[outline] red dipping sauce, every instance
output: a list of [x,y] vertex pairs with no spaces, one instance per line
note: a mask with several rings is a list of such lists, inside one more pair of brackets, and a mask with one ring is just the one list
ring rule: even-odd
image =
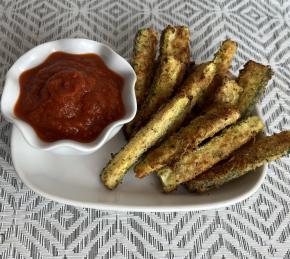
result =
[[78,55],[59,52],[55,52],[48,57],[43,63],[33,68],[22,73],[20,77],[20,95],[14,109],[16,116],[31,125],[41,139],[47,142],[51,142],[64,139],[69,139],[85,143],[93,141],[103,130],[108,124],[121,118],[124,114],[124,106],[122,98],[122,92],[124,81],[122,77],[109,69],[98,55],[94,54],[84,54]]

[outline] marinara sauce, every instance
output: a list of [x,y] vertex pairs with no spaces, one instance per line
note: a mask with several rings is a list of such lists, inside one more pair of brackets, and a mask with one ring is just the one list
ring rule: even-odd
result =
[[41,139],[47,142],[51,142],[64,139],[68,139],[86,143],[94,140],[108,124],[120,118],[124,115],[124,106],[122,98],[122,90],[124,82],[123,78],[108,68],[100,57],[95,54],[84,54],[78,55],[61,52],[55,52],[48,57],[43,63],[33,68],[22,73],[20,77],[20,95],[15,107],[15,112],[16,116],[30,124]]

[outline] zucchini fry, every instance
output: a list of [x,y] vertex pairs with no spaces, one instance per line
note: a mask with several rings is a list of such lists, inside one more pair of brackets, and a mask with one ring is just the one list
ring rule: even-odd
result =
[[207,170],[220,161],[225,159],[234,151],[246,143],[251,139],[259,132],[263,129],[264,125],[260,119],[256,116],[252,116],[243,121],[224,130],[220,135],[213,138],[206,144],[195,150],[186,152],[181,159],[174,164],[163,168],[157,171],[163,184],[163,191],[168,192],[173,191],[180,184],[188,181],[196,177],[200,174]]
[[[151,28],[146,28],[138,31],[135,38],[134,42],[133,57],[131,63],[134,70],[136,74],[137,78],[135,85],[135,91],[137,102],[137,106],[139,110],[150,90],[155,68],[156,68],[156,63],[155,59],[157,50],[158,38],[157,40],[158,34],[156,31]],[[123,129],[124,134],[127,139],[130,137],[132,124],[129,123],[124,126],[124,131]]]
[[189,28],[185,26],[172,26],[168,25],[163,31],[161,36],[160,51],[160,57],[162,58],[168,56],[172,56],[179,60],[183,63],[187,65],[189,64],[190,60],[190,50],[189,45],[190,35]]
[[154,76],[153,82],[149,92],[137,113],[133,121],[132,121],[126,125],[125,130],[126,135],[130,138],[150,119],[151,115],[159,109],[172,95],[175,88],[182,80],[190,58],[189,43],[189,31],[188,27],[180,26],[174,27],[168,26],[162,31],[160,46],[160,53],[157,70]]
[[[206,64],[199,65],[192,69],[189,73],[186,79],[178,91],[176,96],[181,95],[179,96],[185,95],[190,98],[190,103],[184,111],[173,123],[171,127],[168,131],[165,137],[169,136],[173,133],[177,131],[181,126],[189,115],[192,110],[192,108],[196,105],[197,101],[201,98],[209,85],[209,81],[214,78],[210,76],[214,73],[216,68],[213,63],[208,63]],[[195,88],[193,87],[196,82],[197,87]],[[202,74],[205,74],[204,79],[202,75]]]
[[217,73],[215,77],[204,95],[199,101],[197,105],[198,109],[202,111],[211,105],[211,103],[214,94],[217,90],[222,84],[223,82],[223,78],[228,74],[231,67],[232,61],[237,49],[237,43],[233,41],[228,39],[223,42],[220,49],[217,54],[214,62],[215,62],[217,69]]
[[260,96],[263,92],[268,82],[271,78],[273,73],[270,67],[257,63],[253,61],[248,61],[245,65],[243,70],[241,71],[237,81],[238,85],[243,88],[243,92],[239,98],[238,107],[242,115],[248,114]]
[[193,71],[186,80],[180,93],[173,98],[153,116],[147,124],[137,132],[135,136],[131,138],[127,145],[122,148],[120,152],[116,154],[103,170],[101,174],[101,179],[104,185],[109,189],[114,189],[120,183],[127,171],[141,156],[146,151],[160,140],[175,126],[177,121],[181,121],[180,117],[185,117],[195,104],[199,97],[209,85],[215,75],[216,69],[215,64],[212,62]]
[[141,178],[177,160],[186,150],[195,148],[204,140],[213,136],[222,129],[238,120],[240,116],[239,111],[235,108],[218,106],[214,106],[209,112],[194,119],[187,126],[182,128],[177,132],[173,134],[158,147],[149,151],[143,160],[136,165],[135,172],[137,177]]
[[221,75],[223,76],[227,74],[231,67],[232,61],[237,49],[237,43],[231,40],[227,39],[222,44],[217,56],[216,55],[215,61],[214,61],[217,67],[217,75]]
[[221,162],[212,168],[187,183],[187,187],[190,191],[203,192],[216,188],[226,183],[244,175],[268,162],[278,159],[282,156],[290,152],[290,131],[286,131],[272,136],[263,137],[246,145],[235,151],[228,160]]
[[150,91],[141,108],[137,113],[133,121],[128,124],[127,128],[127,132],[132,132],[129,134],[131,138],[137,131],[143,125],[148,121],[152,114],[158,110],[162,104],[166,102],[172,95],[175,87],[181,80],[185,72],[186,66],[177,59],[172,56],[168,56],[161,60],[158,68]]
[[151,28],[146,28],[138,31],[135,38],[134,48],[133,53],[133,57],[131,62],[134,70],[137,76],[137,80],[135,86],[135,90],[138,107],[140,107],[148,93],[153,73],[154,64],[155,56],[156,56],[158,39],[157,40],[158,33]]

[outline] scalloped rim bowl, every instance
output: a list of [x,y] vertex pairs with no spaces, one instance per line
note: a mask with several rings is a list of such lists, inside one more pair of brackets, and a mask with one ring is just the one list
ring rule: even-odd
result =
[[[132,120],[136,114],[137,108],[134,87],[136,80],[136,76],[134,70],[127,61],[107,46],[98,42],[86,39],[63,39],[45,43],[35,47],[27,52],[17,60],[7,73],[1,103],[1,111],[5,118],[16,126],[30,145],[41,150],[48,150],[62,154],[88,154],[97,150],[118,133],[122,126]],[[17,118],[14,112],[14,107],[18,99],[20,90],[19,81],[19,77],[21,73],[40,64],[52,53],[58,51],[74,54],[80,54],[93,53],[99,55],[110,69],[122,76],[124,80],[123,92],[122,95],[125,108],[125,115],[120,119],[109,124],[95,140],[89,143],[82,143],[70,140],[64,140],[48,143],[41,140],[37,135],[33,128],[27,123]]]

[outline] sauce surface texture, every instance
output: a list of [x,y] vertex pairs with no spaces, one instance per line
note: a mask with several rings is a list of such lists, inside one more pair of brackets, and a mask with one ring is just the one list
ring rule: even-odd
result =
[[49,142],[65,139],[73,140],[85,143],[93,141],[102,131],[106,126],[112,122],[121,118],[124,114],[124,106],[122,98],[122,92],[124,81],[122,77],[109,69],[98,55],[94,54],[84,54],[78,55],[59,52],[55,52],[48,57],[43,63],[33,68],[22,73],[19,80],[20,86],[20,94],[14,109],[16,116],[30,124],[34,129],[42,140]]

